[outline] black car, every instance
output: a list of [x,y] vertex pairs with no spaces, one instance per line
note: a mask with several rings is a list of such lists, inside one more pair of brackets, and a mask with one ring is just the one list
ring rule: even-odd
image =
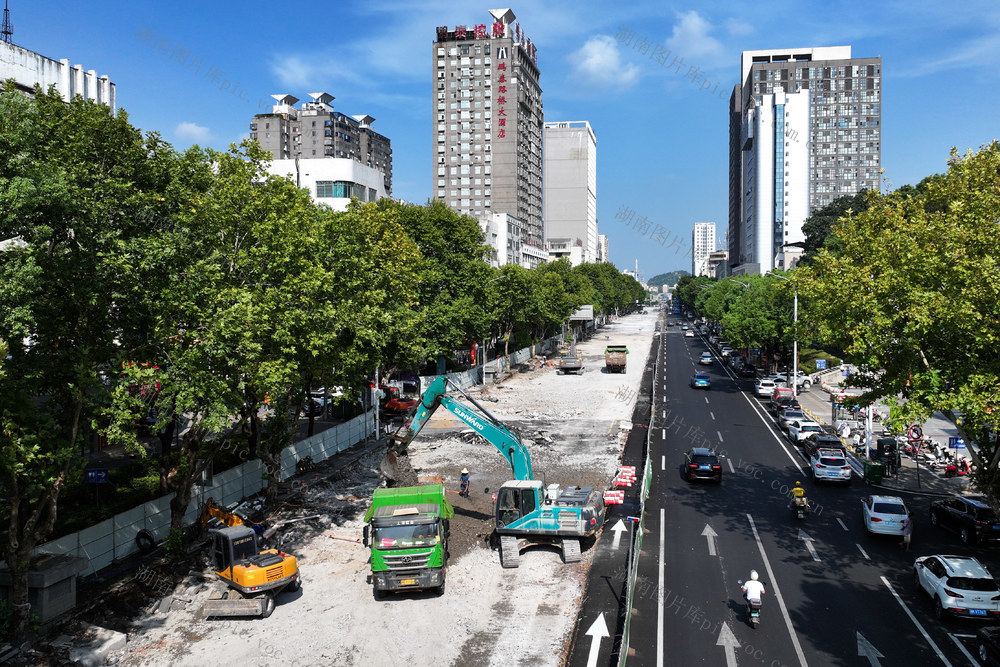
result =
[[981,628],[977,631],[976,637],[978,646],[978,654],[981,664],[986,665],[1000,665],[1000,627],[993,626]]
[[798,443],[803,449],[806,456],[811,457],[814,452],[819,449],[839,449],[844,450],[845,446],[838,436],[827,433],[818,433],[808,437]]
[[1000,540],[1000,521],[983,496],[954,496],[932,502],[930,508],[930,518],[932,524],[946,528],[957,533],[963,543],[973,544],[991,540]]
[[738,373],[739,377],[752,379],[756,377],[756,371],[753,365],[749,364],[745,364],[739,369]]
[[707,448],[695,447],[685,452],[684,471],[685,478],[689,481],[693,479],[703,479],[717,482],[721,482],[722,476],[722,470],[720,460],[714,452]]

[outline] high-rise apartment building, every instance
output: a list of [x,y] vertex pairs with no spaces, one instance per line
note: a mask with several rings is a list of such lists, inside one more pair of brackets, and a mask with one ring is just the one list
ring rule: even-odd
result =
[[516,263],[531,268],[548,259],[542,217],[542,136],[543,114],[535,47],[522,31],[510,9],[494,9],[491,23],[438,27],[432,49],[433,102],[432,107],[433,147],[433,195],[458,213],[477,218],[485,228],[496,220],[506,219],[511,228],[497,238],[506,238],[506,247],[496,248],[497,264]]
[[[366,115],[349,116],[334,110],[332,103],[335,97],[325,92],[309,93],[312,101],[295,108],[300,99],[288,94],[272,95],[276,102],[270,113],[256,114],[250,124],[250,134],[272,157],[283,173],[287,170],[283,160],[297,166],[302,161],[318,160],[306,164],[308,169],[315,171],[323,169],[323,159],[331,168],[338,163],[329,161],[330,157],[349,161],[378,174],[382,182],[376,189],[382,197],[392,195],[392,153],[390,140],[372,129],[371,125],[375,119]],[[370,201],[367,190],[372,186],[370,173],[365,179],[364,187],[355,191],[354,185],[361,185],[353,181],[335,181],[342,184],[334,186],[337,198],[356,196],[363,201]],[[347,164],[337,168],[338,172],[366,173],[365,169],[355,169],[353,165]]]
[[693,225],[692,240],[692,275],[696,277],[714,275],[709,273],[708,261],[709,255],[716,250],[715,222],[698,222]]
[[733,274],[762,273],[773,268],[790,268],[801,251],[792,245],[803,241],[802,223],[814,211],[841,196],[879,187],[881,160],[881,58],[851,58],[851,46],[745,51],[741,57],[741,78],[730,99],[730,139],[729,266]]
[[543,164],[543,216],[546,239],[550,257],[568,257],[573,265],[596,262],[598,237],[596,198],[597,175],[596,162],[596,138],[588,121],[569,121],[565,122],[545,122],[543,138],[544,153]]
[[607,234],[598,234],[598,249],[597,262],[601,263],[610,262],[609,251],[609,242]]

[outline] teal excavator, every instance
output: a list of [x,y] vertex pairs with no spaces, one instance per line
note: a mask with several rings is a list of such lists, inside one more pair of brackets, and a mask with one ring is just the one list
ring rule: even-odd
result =
[[[563,488],[556,484],[546,486],[543,481],[534,479],[530,454],[517,433],[494,417],[480,404],[445,377],[439,377],[425,391],[407,423],[392,436],[388,452],[380,467],[390,480],[400,479],[398,459],[437,409],[442,406],[455,415],[495,447],[510,464],[514,479],[503,484],[497,492],[495,506],[495,531],[499,539],[501,564],[505,569],[518,567],[520,551],[530,546],[543,544],[560,546],[565,563],[580,561],[580,540],[592,536],[602,527],[604,519],[603,495],[592,487],[574,486]],[[449,385],[475,406],[478,412],[446,393]]]

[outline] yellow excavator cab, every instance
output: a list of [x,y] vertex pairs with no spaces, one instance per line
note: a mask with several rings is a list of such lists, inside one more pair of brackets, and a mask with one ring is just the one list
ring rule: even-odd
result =
[[203,616],[257,616],[268,617],[275,606],[274,597],[283,590],[296,591],[301,587],[301,581],[295,556],[274,549],[260,550],[260,536],[250,526],[238,525],[213,531],[213,569],[217,577],[228,585],[229,589],[224,597],[209,600],[203,608]]

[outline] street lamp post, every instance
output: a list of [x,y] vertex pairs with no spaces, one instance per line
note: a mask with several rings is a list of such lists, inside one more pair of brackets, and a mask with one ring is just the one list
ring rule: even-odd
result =
[[[484,337],[483,342],[483,347],[481,351],[482,359],[482,382],[484,386],[486,383],[486,364],[487,360],[486,349],[486,340]],[[508,278],[506,273],[488,281],[484,286],[484,303],[485,301],[485,292],[488,285],[496,281]]]
[[[792,284],[794,298],[793,305],[793,330],[794,334],[793,343],[793,367],[790,373],[790,382],[792,386],[793,396],[797,400],[797,377],[798,371],[797,362],[798,358],[797,349],[797,340],[798,336],[797,332],[798,310],[797,287]],[[765,275],[767,275],[775,277],[790,283],[792,282],[787,277],[777,274],[768,271]]]

